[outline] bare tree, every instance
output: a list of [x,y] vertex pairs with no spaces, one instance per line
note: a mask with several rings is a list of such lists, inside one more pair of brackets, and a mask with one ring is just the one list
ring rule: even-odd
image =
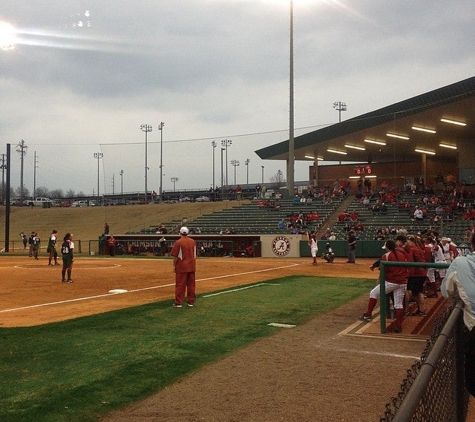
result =
[[25,197],[30,195],[28,188],[24,187],[23,188],[22,190],[20,186],[15,189],[15,196],[21,198],[22,194],[23,194],[24,198]]
[[71,189],[70,189],[66,191],[65,197],[67,198],[71,198],[75,197],[75,191]]
[[286,182],[282,171],[279,169],[276,174],[270,177],[270,181],[273,189],[277,190],[280,188],[285,186],[286,184]]
[[43,186],[36,188],[36,192],[35,197],[48,197],[50,196],[49,189]]
[[50,194],[50,198],[56,199],[60,199],[64,198],[64,194],[62,189],[57,189],[50,191],[49,196]]

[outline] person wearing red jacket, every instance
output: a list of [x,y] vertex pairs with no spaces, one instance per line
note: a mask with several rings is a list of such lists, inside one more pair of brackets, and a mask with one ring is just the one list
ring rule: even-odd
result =
[[196,286],[195,275],[196,269],[197,247],[195,240],[188,237],[189,231],[187,227],[181,227],[179,232],[181,237],[174,244],[170,253],[173,258],[173,264],[175,275],[175,300],[172,307],[181,308],[185,297],[185,292],[187,295],[187,303],[189,307],[193,307],[196,299]]
[[[410,267],[408,275],[407,288],[405,296],[405,306],[406,312],[408,312],[410,300],[414,298],[418,306],[417,310],[410,315],[414,316],[418,316],[422,317],[426,316],[425,309],[425,300],[423,293],[423,289],[427,274],[427,269],[422,267]],[[408,262],[419,262],[426,263],[425,252],[425,248],[420,239],[412,235],[407,237],[405,248],[407,253],[406,254]]]
[[[405,267],[393,266],[387,266],[386,269],[385,289],[387,293],[393,292],[394,296],[394,305],[396,316],[396,326],[394,331],[398,333],[402,333],[402,324],[404,317],[404,307],[403,305],[406,288],[407,278],[407,270]],[[381,261],[393,261],[406,262],[407,260],[404,252],[396,248],[395,240],[389,239],[382,248],[386,250],[386,253],[381,257]],[[371,290],[367,310],[359,319],[366,322],[372,321],[372,313],[377,303],[377,300],[380,295],[380,283],[376,287]]]

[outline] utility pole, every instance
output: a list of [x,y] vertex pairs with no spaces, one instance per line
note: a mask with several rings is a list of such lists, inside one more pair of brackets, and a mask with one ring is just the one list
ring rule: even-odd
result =
[[21,140],[19,144],[17,146],[16,150],[20,155],[21,166],[20,183],[20,206],[24,205],[23,204],[24,196],[24,181],[23,183],[24,177],[24,156],[26,155],[26,151],[28,148],[25,144],[25,140]]
[[112,190],[112,195],[116,194],[115,193],[115,175],[114,173],[111,180]]
[[124,171],[122,168],[119,173],[119,174],[121,178],[121,195],[123,195],[123,177]]
[[38,166],[37,165],[37,161],[38,157],[36,154],[36,150],[34,153],[34,174],[33,191],[33,199],[37,198],[36,197],[36,170]]
[[0,167],[2,171],[2,188],[1,197],[4,202],[5,198],[5,168],[6,170],[5,155],[7,154],[1,154],[2,156],[1,163]]

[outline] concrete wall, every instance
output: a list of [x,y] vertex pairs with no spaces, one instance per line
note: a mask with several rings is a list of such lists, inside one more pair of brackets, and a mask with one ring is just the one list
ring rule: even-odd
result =
[[284,258],[293,257],[300,257],[300,242],[306,237],[301,235],[261,235],[261,257],[280,257]]

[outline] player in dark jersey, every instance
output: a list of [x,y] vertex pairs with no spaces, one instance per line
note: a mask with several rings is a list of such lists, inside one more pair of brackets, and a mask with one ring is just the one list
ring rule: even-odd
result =
[[[62,283],[72,283],[71,275],[73,264],[74,258],[73,256],[74,244],[72,240],[73,235],[67,232],[63,239],[63,242],[61,248],[63,265],[62,272]],[[67,280],[65,276],[67,272]]]
[[58,254],[56,250],[57,230],[53,230],[49,238],[47,247],[47,251],[49,254],[49,261],[48,265],[51,266],[53,265],[52,262],[54,258],[54,265],[60,265],[57,261]]

